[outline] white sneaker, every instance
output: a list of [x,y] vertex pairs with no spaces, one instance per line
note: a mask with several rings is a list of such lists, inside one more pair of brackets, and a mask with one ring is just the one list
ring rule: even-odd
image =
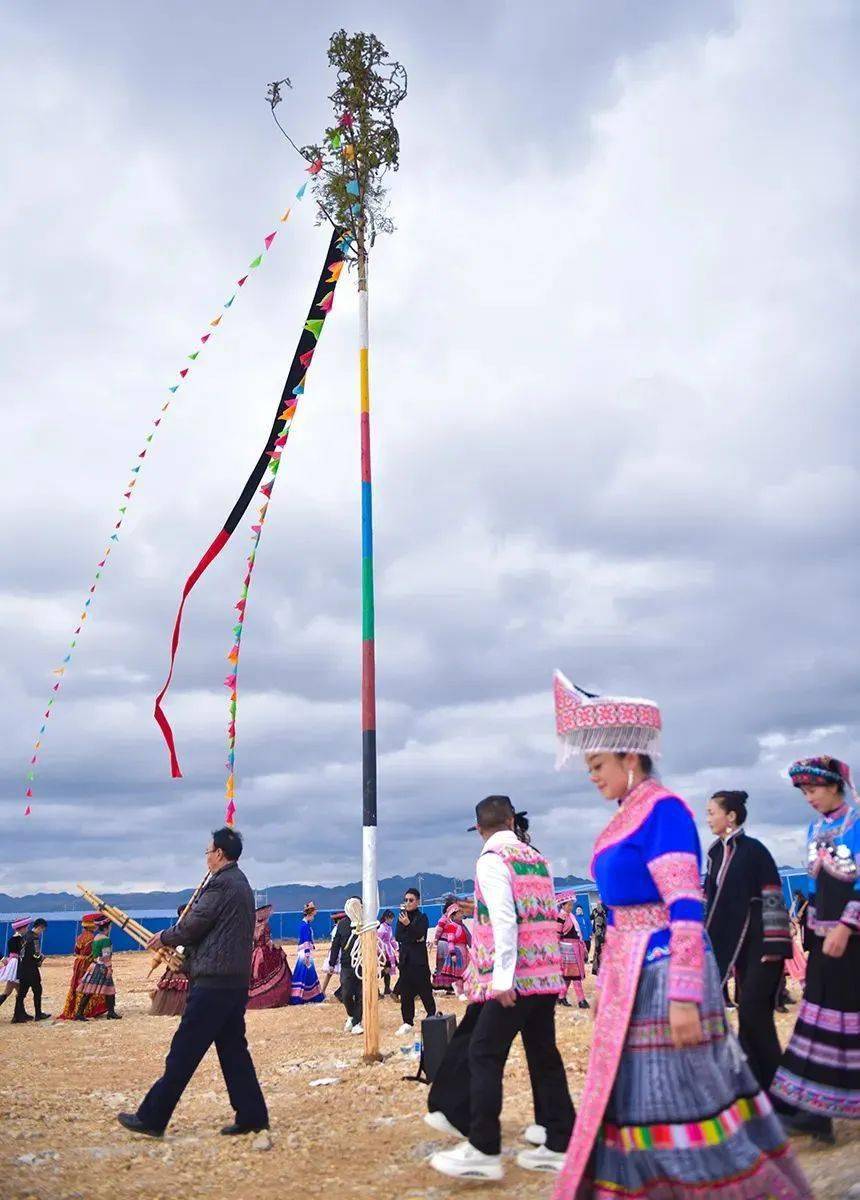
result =
[[352,1026],[350,1032],[354,1035],[359,1035],[364,1033],[363,1027],[360,1023]]
[[347,1018],[343,1027],[344,1032],[347,1033],[351,1032],[353,1028],[353,1022],[351,1018]]
[[429,1164],[432,1168],[445,1175],[454,1178],[499,1180],[503,1179],[503,1171],[501,1155],[487,1155],[472,1146],[469,1142],[465,1141],[453,1149],[436,1153],[430,1157]]
[[546,1128],[538,1124],[530,1124],[525,1130],[523,1136],[525,1140],[533,1146],[544,1146],[546,1139]]
[[425,1123],[437,1132],[462,1138],[462,1134],[452,1125],[441,1111],[433,1111],[425,1114],[423,1119]]
[[541,1145],[534,1148],[522,1151],[516,1155],[516,1164],[524,1169],[532,1171],[559,1172],[565,1161],[565,1154],[547,1149],[546,1145]]
[[413,1032],[413,1026],[407,1023],[403,1023],[396,1032],[396,1036],[402,1036]]

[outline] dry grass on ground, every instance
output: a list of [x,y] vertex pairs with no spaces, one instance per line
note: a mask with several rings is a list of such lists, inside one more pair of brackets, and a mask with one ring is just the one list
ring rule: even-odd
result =
[[[248,1013],[249,1040],[272,1117],[272,1149],[253,1150],[250,1138],[224,1139],[217,1130],[232,1117],[214,1051],[202,1063],[162,1142],[127,1135],[114,1121],[117,1110],[133,1108],[159,1073],[177,1020],[148,1017],[147,955],[130,953],[115,958],[120,1022],[10,1024],[11,1002],[0,1009],[0,1196],[5,1200],[196,1200],[239,1200],[297,1192],[390,1200],[444,1200],[463,1191],[473,1200],[500,1196],[548,1200],[552,1182],[545,1176],[527,1175],[510,1162],[504,1185],[460,1186],[433,1173],[424,1162],[430,1152],[448,1143],[422,1123],[427,1088],[401,1079],[415,1067],[400,1052],[398,1007],[389,1000],[382,1004],[382,1047],[388,1058],[377,1067],[362,1066],[362,1039],[342,1034],[343,1009],[335,1003]],[[820,1200],[843,1200],[860,1177],[860,1130],[842,1122],[836,1150],[814,1149],[808,1138],[798,1141],[799,1153]],[[503,1129],[506,1156],[519,1147],[521,1130],[531,1120],[529,1087],[521,1045],[516,1043],[507,1074]],[[575,1099],[581,1092],[590,1034],[589,1014],[573,1009],[559,1012],[559,1040]],[[70,957],[49,959],[44,972],[47,1011],[61,1010],[71,967]],[[787,1036],[792,1018],[782,1017],[781,1033]]]

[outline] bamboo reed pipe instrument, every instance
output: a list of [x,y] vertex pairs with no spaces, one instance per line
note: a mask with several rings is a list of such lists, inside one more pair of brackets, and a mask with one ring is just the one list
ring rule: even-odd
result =
[[[103,913],[111,922],[124,931],[145,949],[155,934],[118,907],[107,903],[79,882],[77,887],[93,908]],[[152,952],[155,960],[149,974],[159,965],[164,965],[173,970],[180,970],[183,965],[183,957],[176,949],[161,947]],[[199,892],[199,888],[185,909],[183,915]]]

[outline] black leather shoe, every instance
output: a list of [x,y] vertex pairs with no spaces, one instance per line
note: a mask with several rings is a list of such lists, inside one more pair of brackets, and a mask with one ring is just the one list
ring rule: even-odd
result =
[[118,1122],[126,1129],[131,1132],[140,1134],[155,1138],[162,1138],[164,1131],[151,1129],[144,1124],[136,1114],[119,1112],[117,1115]]
[[270,1128],[268,1124],[255,1126],[241,1125],[235,1122],[222,1128],[219,1133],[228,1136],[243,1135],[253,1133],[259,1133]]
[[787,1131],[793,1134],[809,1134],[815,1140],[827,1145],[835,1145],[835,1139],[832,1120],[827,1117],[800,1111],[790,1115],[779,1114],[781,1120]]
[[26,1013],[14,1016],[10,1022],[11,1023],[25,1023],[33,1021],[34,1017]]
[[40,1013],[36,1014],[35,1019],[36,1021],[40,1021],[50,1019],[52,1014],[40,1012]]
[[568,1008],[572,1007],[569,1001],[565,998],[558,999],[558,1004],[561,1006],[568,1007]]

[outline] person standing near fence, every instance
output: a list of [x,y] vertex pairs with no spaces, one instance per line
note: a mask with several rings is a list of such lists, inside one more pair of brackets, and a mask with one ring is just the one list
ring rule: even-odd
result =
[[119,1112],[117,1119],[129,1131],[161,1138],[185,1089],[210,1046],[214,1044],[235,1116],[234,1122],[220,1130],[225,1135],[243,1134],[268,1129],[269,1117],[246,1040],[245,1023],[255,922],[254,893],[237,863],[242,851],[241,834],[227,826],[214,832],[205,852],[209,880],[187,912],[175,925],[154,936],[147,948],[185,947],[191,986],[184,1014],[171,1043],[162,1077],[152,1086],[135,1113]]
[[420,997],[428,1016],[435,1015],[436,1009],[429,964],[427,944],[429,925],[428,918],[420,909],[420,894],[416,888],[407,888],[405,893],[395,932],[399,950],[399,978],[402,1024],[398,1031],[398,1036],[410,1033],[414,1026],[416,997]]
[[28,992],[32,990],[36,1022],[49,1019],[51,1014],[42,1011],[42,985],[40,968],[44,958],[41,947],[41,941],[48,923],[44,918],[37,918],[23,937],[22,951],[18,969],[18,978],[19,984],[15,1009],[15,1018],[21,1020],[30,1019],[24,1008],[24,1001]]

